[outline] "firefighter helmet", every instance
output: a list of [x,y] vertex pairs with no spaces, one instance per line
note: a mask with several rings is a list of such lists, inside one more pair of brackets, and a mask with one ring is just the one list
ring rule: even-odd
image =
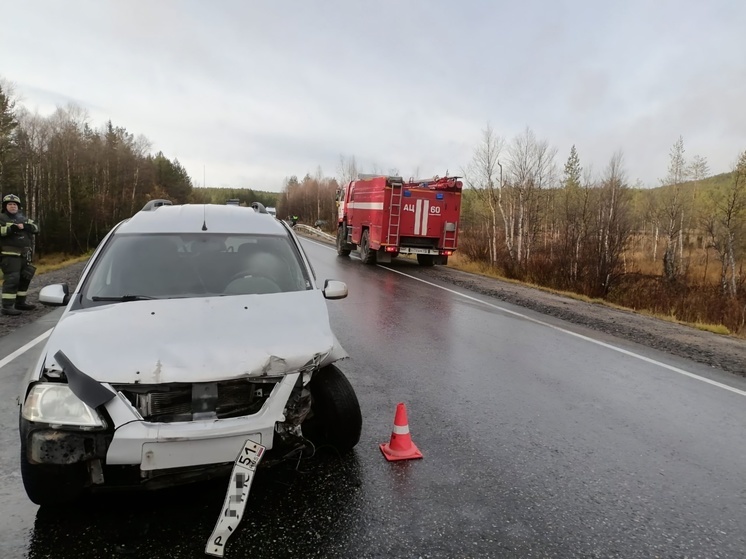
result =
[[2,210],[5,211],[8,203],[15,203],[20,209],[21,205],[21,201],[19,197],[13,194],[7,194],[2,199]]

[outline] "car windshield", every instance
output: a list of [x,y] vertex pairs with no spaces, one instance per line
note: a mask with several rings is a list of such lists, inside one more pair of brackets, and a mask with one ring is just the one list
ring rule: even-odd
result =
[[114,301],[130,301],[144,299],[197,297],[277,293],[310,289],[311,285],[299,254],[286,236],[231,235],[203,233],[199,234],[123,234],[113,236],[95,263],[83,289],[83,297],[85,302]]

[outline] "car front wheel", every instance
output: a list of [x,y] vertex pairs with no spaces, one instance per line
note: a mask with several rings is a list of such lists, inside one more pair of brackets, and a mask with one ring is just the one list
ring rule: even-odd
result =
[[302,426],[303,433],[308,438],[318,447],[330,445],[340,452],[346,452],[352,449],[359,441],[362,428],[362,417],[359,402],[351,384],[344,374],[335,365],[328,365],[314,374],[310,384],[310,388],[313,401],[312,406],[312,415]]
[[25,437],[23,437],[21,444],[20,467],[23,484],[29,499],[36,504],[42,506],[57,506],[74,502],[82,495],[87,479],[86,465],[82,464],[63,465],[33,464],[28,461]]

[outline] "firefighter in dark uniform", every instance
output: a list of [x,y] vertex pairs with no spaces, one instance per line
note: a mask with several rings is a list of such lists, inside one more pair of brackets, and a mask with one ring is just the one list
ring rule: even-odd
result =
[[2,262],[1,266],[4,278],[2,288],[2,314],[13,316],[20,315],[22,311],[33,310],[37,306],[26,302],[27,291],[36,269],[31,263],[33,254],[33,236],[39,232],[39,228],[32,220],[27,218],[20,212],[21,206],[20,198],[12,193],[2,197],[2,210],[0,214],[0,241]]

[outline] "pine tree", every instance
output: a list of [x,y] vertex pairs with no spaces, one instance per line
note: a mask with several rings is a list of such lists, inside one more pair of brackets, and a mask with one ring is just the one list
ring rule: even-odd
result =
[[0,82],[0,193],[4,194],[13,190],[12,180],[13,170],[13,165],[15,161],[15,130],[18,125],[15,115],[15,103]]
[[581,179],[582,169],[575,145],[573,145],[571,149],[570,154],[564,168],[563,186],[566,188],[580,187],[581,183]]

